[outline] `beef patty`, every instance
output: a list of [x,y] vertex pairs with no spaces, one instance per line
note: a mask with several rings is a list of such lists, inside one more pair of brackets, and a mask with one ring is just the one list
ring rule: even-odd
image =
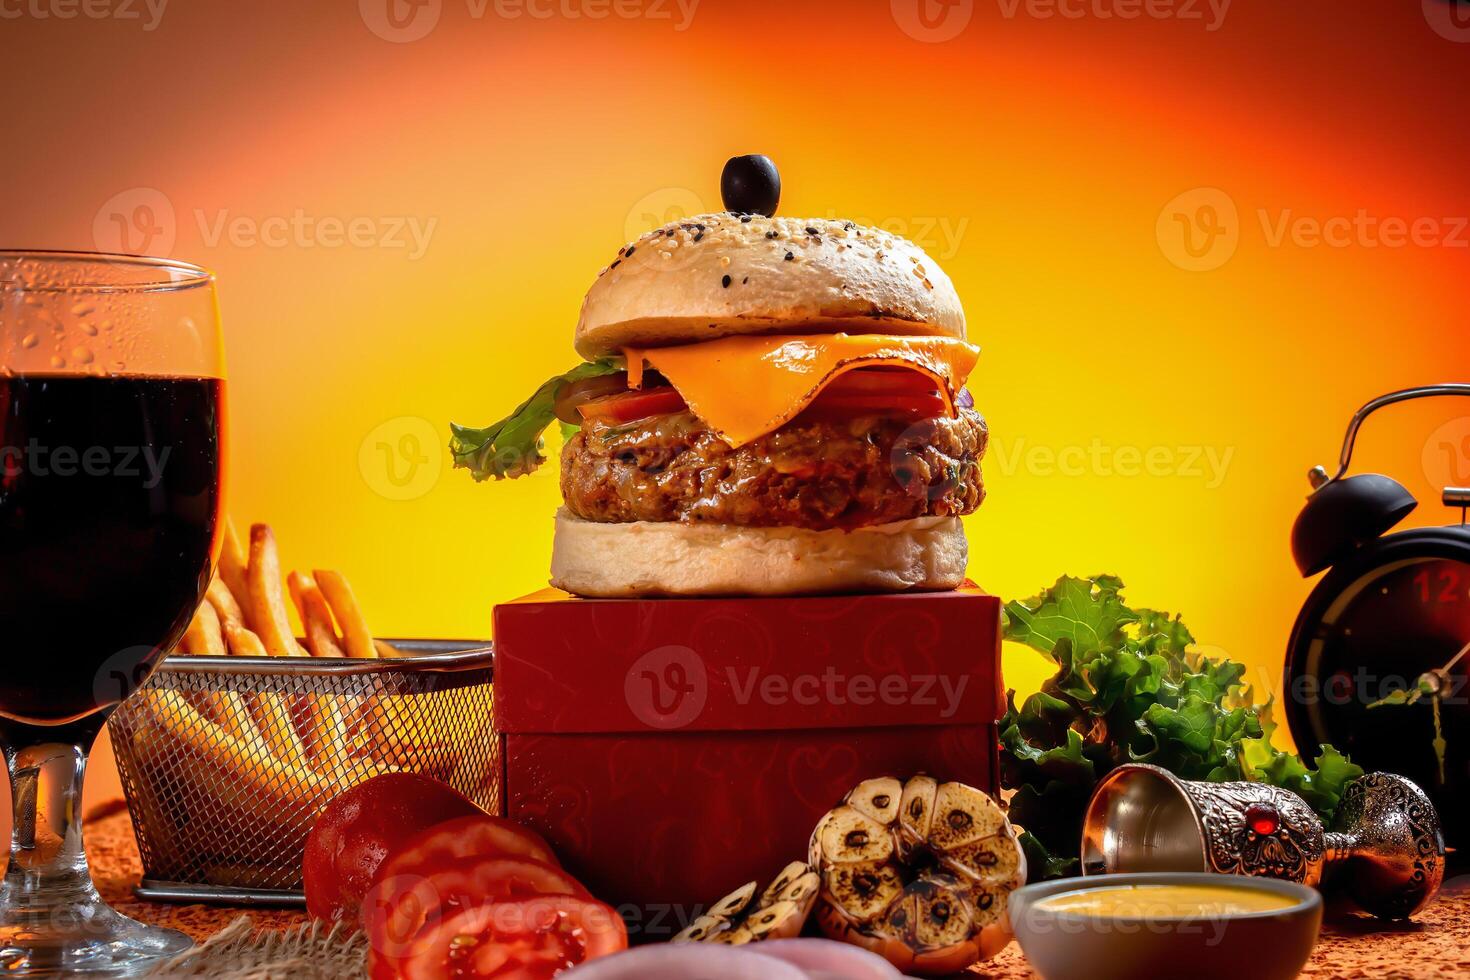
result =
[[567,508],[580,518],[602,523],[687,521],[756,526],[791,526],[813,529],[852,528],[928,516],[964,515],[974,511],[985,496],[979,464],[989,441],[985,420],[971,409],[961,409],[958,418],[909,419],[871,415],[837,420],[801,416],[781,428],[741,447],[732,448],[690,412],[662,415],[619,426],[590,421],[563,447],[560,484]]

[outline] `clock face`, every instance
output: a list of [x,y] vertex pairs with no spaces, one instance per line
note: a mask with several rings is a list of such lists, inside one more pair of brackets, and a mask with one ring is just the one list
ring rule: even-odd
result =
[[1318,740],[1335,745],[1368,771],[1382,770],[1406,776],[1424,788],[1436,802],[1448,837],[1470,817],[1470,681],[1470,563],[1443,557],[1408,557],[1370,570],[1329,600],[1317,623],[1304,622],[1287,695],[1290,710]]

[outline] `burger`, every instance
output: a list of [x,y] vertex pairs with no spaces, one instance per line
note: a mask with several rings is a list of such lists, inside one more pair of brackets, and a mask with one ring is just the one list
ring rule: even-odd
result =
[[665,224],[622,247],[594,281],[582,305],[573,343],[585,362],[546,383],[504,420],[485,428],[451,427],[454,461],[478,479],[524,476],[543,463],[543,433],[558,419],[564,430],[560,480],[564,505],[556,514],[551,584],[582,596],[780,595],[953,589],[963,581],[968,549],[960,517],[977,509],[985,494],[980,467],[989,433],[964,386],[980,351],[966,340],[964,312],[951,280],[920,247],[895,234],[849,221],[775,217],[780,178],[765,157],[739,157],[727,164],[721,185],[727,210]]

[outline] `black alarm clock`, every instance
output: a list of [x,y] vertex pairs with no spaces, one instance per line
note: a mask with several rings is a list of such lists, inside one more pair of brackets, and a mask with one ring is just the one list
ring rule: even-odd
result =
[[1355,440],[1363,421],[1377,409],[1403,400],[1440,395],[1470,395],[1470,384],[1441,384],[1388,393],[1364,405],[1351,419],[1335,475],[1318,466],[1308,474],[1314,489],[1292,530],[1294,560],[1305,578],[1327,571],[1311,593],[1294,626],[1286,653],[1284,701],[1290,731],[1304,755],[1311,756],[1318,743],[1331,743],[1367,770],[1403,774],[1424,788],[1439,809],[1447,846],[1470,846],[1466,820],[1470,817],[1470,584],[1470,528],[1465,524],[1470,488],[1444,487],[1443,504],[1460,510],[1458,524],[1389,533],[1418,503],[1403,485],[1385,475],[1347,475]]

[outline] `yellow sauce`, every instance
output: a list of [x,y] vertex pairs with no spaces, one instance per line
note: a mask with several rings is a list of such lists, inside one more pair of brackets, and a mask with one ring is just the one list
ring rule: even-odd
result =
[[1206,918],[1284,910],[1299,904],[1295,898],[1262,889],[1211,885],[1137,885],[1133,886],[1103,886],[1060,893],[1041,900],[1034,906],[1039,910],[1106,917],[1142,918],[1202,917]]

